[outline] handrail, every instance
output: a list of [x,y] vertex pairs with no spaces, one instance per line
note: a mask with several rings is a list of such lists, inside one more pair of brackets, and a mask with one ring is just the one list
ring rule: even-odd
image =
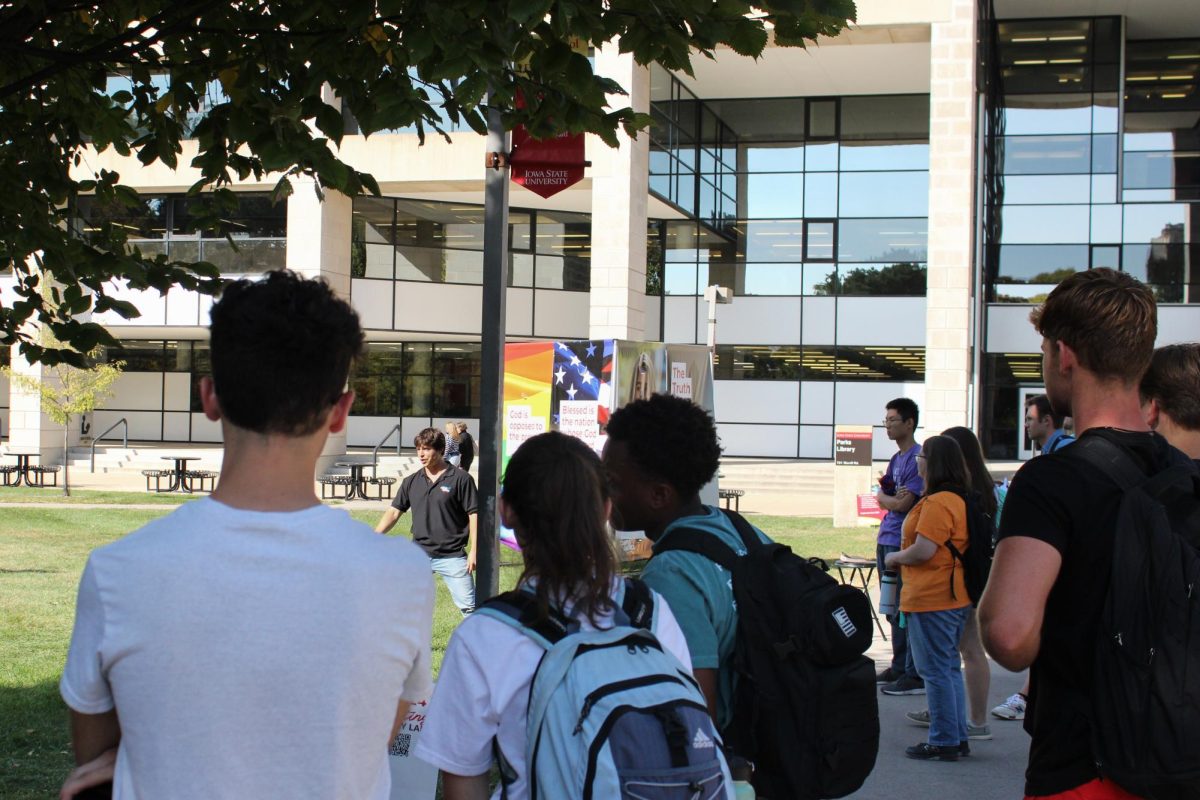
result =
[[[372,472],[372,478],[377,477],[377,471],[378,454],[381,447],[391,438],[393,434],[400,434],[402,429],[400,424],[395,424],[373,449]],[[402,443],[401,437],[397,436],[396,451],[397,456],[400,456]]]
[[124,425],[123,436],[123,447],[128,449],[128,423],[126,418],[121,418],[98,436],[94,437],[91,445],[90,466],[90,472],[94,474],[95,460],[95,451],[97,443],[106,435],[119,425]]

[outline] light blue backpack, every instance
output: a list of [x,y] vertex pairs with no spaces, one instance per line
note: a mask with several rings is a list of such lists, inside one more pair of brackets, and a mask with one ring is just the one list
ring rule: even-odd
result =
[[[496,618],[522,631],[546,650],[532,681],[527,723],[527,766],[531,800],[563,800],[570,798],[593,800],[733,800],[732,786],[719,737],[709,716],[700,687],[674,656],[663,649],[653,632],[655,597],[643,582],[627,578],[622,587],[612,629],[582,632],[578,622],[552,610],[551,619],[538,620],[535,598],[529,591],[511,591],[490,600],[474,613]],[[503,781],[502,798],[515,775],[497,744],[494,749]]]

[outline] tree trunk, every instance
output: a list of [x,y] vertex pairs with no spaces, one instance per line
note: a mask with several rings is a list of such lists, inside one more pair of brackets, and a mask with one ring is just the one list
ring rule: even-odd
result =
[[64,427],[63,440],[64,447],[63,454],[63,495],[68,497],[70,496],[69,479],[69,459],[68,442],[71,417],[69,415],[67,421]]

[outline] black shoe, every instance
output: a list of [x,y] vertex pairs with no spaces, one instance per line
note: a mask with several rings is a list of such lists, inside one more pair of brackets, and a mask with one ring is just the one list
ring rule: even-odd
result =
[[876,682],[878,684],[888,684],[896,681],[904,674],[889,666],[889,667],[877,673]]
[[936,746],[923,742],[907,748],[905,753],[908,758],[919,760],[940,761],[958,761],[962,745]]
[[895,681],[881,687],[881,693],[893,696],[922,695],[926,694],[924,683],[922,679],[908,675],[904,675]]
[[971,754],[969,743],[966,739],[960,742],[958,747],[959,757],[969,757]]

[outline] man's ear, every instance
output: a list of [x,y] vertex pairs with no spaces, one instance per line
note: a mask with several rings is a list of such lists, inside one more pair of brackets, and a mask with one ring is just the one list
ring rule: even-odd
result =
[[345,427],[348,415],[352,406],[356,394],[352,390],[348,390],[341,395],[334,405],[330,414],[328,429],[330,433],[338,433]]
[[1156,399],[1150,399],[1142,408],[1148,426],[1153,430],[1157,430],[1160,422],[1161,414],[1161,407]]
[[649,484],[649,498],[651,507],[656,511],[675,508],[679,503],[678,494],[673,486],[669,483],[656,481]]
[[206,376],[201,378],[199,386],[202,409],[207,419],[214,421],[218,421],[222,418],[222,414],[219,402],[215,392],[214,382],[211,376]]
[[1067,344],[1061,340],[1056,340],[1053,345],[1056,349],[1057,365],[1060,374],[1066,375],[1073,371],[1079,364],[1077,356],[1074,350]]

